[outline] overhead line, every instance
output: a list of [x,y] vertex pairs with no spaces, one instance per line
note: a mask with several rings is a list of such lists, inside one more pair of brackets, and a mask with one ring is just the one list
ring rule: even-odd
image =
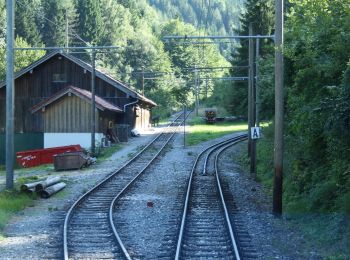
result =
[[259,38],[260,39],[273,39],[276,37],[273,35],[259,35],[245,36],[241,35],[227,36],[189,36],[185,35],[183,36],[175,35],[171,35],[169,36],[165,36],[164,35],[163,40],[169,40],[186,39],[184,40],[191,39],[248,39],[250,38],[255,39]]

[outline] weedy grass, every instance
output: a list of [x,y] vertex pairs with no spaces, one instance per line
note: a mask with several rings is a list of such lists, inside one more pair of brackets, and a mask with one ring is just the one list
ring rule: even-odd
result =
[[311,248],[315,246],[323,259],[349,259],[350,251],[350,243],[349,239],[350,235],[350,216],[342,213],[338,213],[334,212],[330,213],[301,213],[297,214],[286,212],[286,214],[290,222],[290,227],[299,229],[303,233],[306,243],[311,245],[308,246]]
[[2,233],[5,226],[13,215],[18,212],[24,209],[25,207],[32,206],[36,197],[35,195],[30,195],[19,192],[16,190],[12,191],[8,191],[6,190],[1,192],[0,193],[0,237],[2,236],[1,232]]
[[189,123],[188,129],[189,127],[189,132],[186,136],[186,144],[190,146],[193,145],[223,136],[227,134],[232,134],[230,133],[238,132],[247,131],[247,122],[218,122],[214,124],[208,124],[204,122],[202,118],[195,118],[187,123]]
[[101,148],[101,150],[99,152],[97,159],[97,163],[99,163],[105,160],[111,156],[116,152],[120,150],[122,147],[122,145],[116,144],[118,145],[109,146],[111,147]]
[[[48,171],[53,169],[53,165],[51,164],[43,164],[45,165],[40,165],[35,167],[25,168],[17,168],[21,166],[19,166],[15,167],[15,169],[16,173],[20,174],[24,174],[29,173],[36,171]],[[5,166],[1,166],[0,164],[0,176],[4,176],[6,175],[6,171]]]

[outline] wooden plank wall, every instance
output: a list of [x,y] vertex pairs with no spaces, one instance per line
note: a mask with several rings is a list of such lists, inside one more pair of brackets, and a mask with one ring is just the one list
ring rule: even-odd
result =
[[150,118],[151,114],[149,109],[147,108],[141,107],[138,113],[136,113],[140,116],[136,117],[135,124],[131,127],[134,128],[145,128],[149,127],[150,122]]
[[[43,112],[44,118],[44,133],[66,133],[68,132],[85,133],[91,132],[91,105],[86,101],[73,95],[71,96],[66,96],[55,102],[46,108],[47,109]],[[98,111],[96,111],[96,122],[98,122]]]
[[[59,55],[57,55],[36,67],[33,71],[27,73],[15,81],[15,132],[44,132],[43,118],[40,112],[33,114],[29,113],[30,108],[44,99],[51,96],[55,93],[63,88],[67,85],[72,85],[83,89],[90,90],[91,86],[91,73],[85,70],[81,67],[67,59]],[[128,97],[127,94],[117,89],[108,83],[96,77],[96,94],[112,103],[118,105],[122,110],[124,105],[133,101],[134,99]],[[5,88],[0,88],[0,132],[5,130]],[[67,73],[67,82],[53,82],[53,74],[62,74]],[[127,122],[132,122],[132,118]],[[122,117],[124,115],[117,115]],[[119,119],[119,121],[124,121]]]

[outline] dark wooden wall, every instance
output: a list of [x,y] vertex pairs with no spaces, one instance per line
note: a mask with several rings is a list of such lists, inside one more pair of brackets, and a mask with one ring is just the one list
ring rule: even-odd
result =
[[[69,84],[87,90],[91,90],[91,73],[85,70],[80,66],[58,54],[39,65],[30,72],[26,73],[15,81],[15,132],[19,133],[28,132],[44,132],[44,123],[41,113],[30,114],[29,108],[30,108],[44,99],[52,95]],[[96,95],[97,95],[117,105],[122,109],[124,105],[136,100],[127,96],[127,94],[119,90],[110,84],[96,77]],[[5,88],[0,88],[0,133],[5,131]],[[66,82],[53,82],[53,74],[66,74]],[[133,117],[124,119],[116,119],[119,121],[129,124],[133,121]]]

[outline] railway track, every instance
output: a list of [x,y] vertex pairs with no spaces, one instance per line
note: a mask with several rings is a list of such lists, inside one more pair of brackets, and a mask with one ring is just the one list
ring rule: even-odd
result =
[[64,259],[131,259],[119,236],[116,228],[113,222],[113,210],[114,204],[118,197],[148,168],[170,141],[176,132],[175,129],[183,123],[183,114],[180,114],[169,126],[164,132],[160,134],[141,151],[123,166],[118,170],[114,172],[83,195],[74,203],[68,211],[65,218],[63,232],[63,247]]
[[239,246],[239,242],[235,235],[237,231],[232,225],[232,221],[225,203],[224,194],[221,187],[218,171],[218,157],[220,153],[230,146],[246,139],[248,135],[241,135],[234,138],[221,142],[209,147],[199,154],[193,166],[189,180],[179,235],[178,239],[175,259],[211,259],[215,258],[220,259],[241,259],[242,253]]

